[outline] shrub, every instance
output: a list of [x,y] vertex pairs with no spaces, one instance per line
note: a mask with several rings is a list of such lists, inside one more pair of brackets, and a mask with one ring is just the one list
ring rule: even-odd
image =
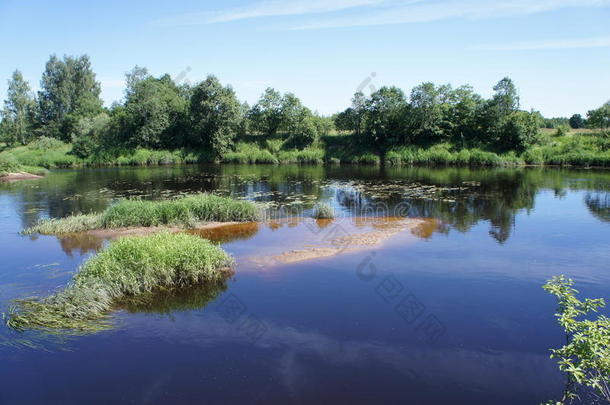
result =
[[568,374],[568,379],[562,400],[558,402],[551,401],[550,403],[559,404],[569,403],[578,396],[576,392],[578,385],[592,389],[598,398],[610,403],[610,319],[603,315],[598,316],[597,319],[591,319],[591,314],[606,306],[603,299],[586,299],[582,301],[576,298],[577,290],[573,288],[574,281],[563,276],[558,276],[551,279],[542,287],[548,292],[554,295],[558,302],[558,309],[555,315],[559,324],[565,331],[567,342],[562,348],[551,350],[551,358],[558,359],[559,369]]
[[7,173],[19,171],[21,168],[21,166],[13,155],[6,153],[2,153],[0,156],[0,176]]

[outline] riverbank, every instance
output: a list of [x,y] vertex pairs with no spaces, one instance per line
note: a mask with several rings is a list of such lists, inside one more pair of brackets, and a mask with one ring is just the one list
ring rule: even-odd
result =
[[48,171],[41,167],[30,166],[22,164],[10,154],[0,154],[0,181],[4,181],[8,182],[22,180],[41,178]]
[[147,166],[200,163],[281,164],[345,164],[407,166],[458,166],[481,167],[551,166],[574,167],[610,167],[610,135],[600,132],[580,130],[565,133],[541,131],[536,142],[524,151],[500,152],[472,146],[462,146],[450,143],[438,143],[424,147],[411,145],[391,147],[382,154],[368,146],[357,135],[339,134],[324,136],[313,145],[302,149],[289,148],[283,138],[260,135],[245,136],[235,144],[232,151],[216,156],[205,150],[180,149],[172,150],[128,149],[117,149],[94,153],[86,158],[79,158],[72,153],[72,145],[51,138],[41,138],[28,145],[5,149],[0,154],[0,162],[9,162],[0,172],[17,172],[16,168],[30,165],[28,173],[39,175],[38,171],[56,168],[112,166]]

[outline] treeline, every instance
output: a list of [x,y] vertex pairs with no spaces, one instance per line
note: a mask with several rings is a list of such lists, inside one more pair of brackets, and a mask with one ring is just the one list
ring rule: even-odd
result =
[[[425,83],[415,87],[408,96],[398,87],[382,87],[366,98],[362,93],[356,93],[349,108],[331,117],[320,116],[309,109],[292,93],[282,94],[271,88],[266,89],[254,106],[240,102],[230,86],[221,84],[216,77],[210,76],[197,84],[178,83],[167,74],[160,77],[151,76],[146,69],[137,66],[126,74],[126,86],[123,101],[104,108],[100,95],[100,85],[95,76],[88,56],[58,58],[53,54],[46,64],[40,83],[40,91],[34,94],[20,72],[16,70],[9,81],[7,96],[1,114],[0,141],[10,146],[25,145],[41,137],[53,138],[72,144],[72,153],[79,158],[117,155],[124,149],[176,150],[181,149],[205,150],[209,156],[219,158],[236,150],[236,140],[251,138],[280,140],[282,149],[303,149],[317,143],[321,137],[334,131],[351,132],[359,144],[383,159],[392,147],[411,146],[424,148],[441,143],[450,143],[458,148],[479,148],[501,153],[508,151],[522,152],[535,143],[539,128],[551,124],[535,111],[521,111],[516,87],[510,78],[505,78],[497,82],[491,99],[484,99],[469,86],[457,87]],[[567,123],[574,128],[588,127],[605,128],[610,127],[610,101],[601,107],[588,113],[586,120],[577,114],[560,123],[551,119],[555,126]]]
[[172,149],[181,148],[206,149],[219,156],[232,149],[236,137],[250,133],[259,133],[284,136],[288,145],[299,148],[309,145],[334,128],[333,120],[313,113],[292,93],[281,94],[269,87],[253,107],[239,101],[231,87],[220,83],[217,78],[211,75],[194,86],[176,83],[168,74],[155,78],[144,68],[137,66],[126,75],[126,87],[123,102],[104,109],[100,94],[100,84],[96,80],[88,56],[58,58],[53,54],[47,63],[40,84],[41,89],[35,96],[19,71],[14,72],[9,84],[0,125],[0,140],[10,145],[27,144],[39,137],[49,137],[73,143],[73,152],[79,157],[86,157],[101,150],[107,152],[122,148]]
[[[495,92],[491,99],[484,99],[469,86],[453,88],[449,85],[436,86],[432,83],[424,83],[412,89],[408,97],[398,87],[383,87],[366,99],[362,93],[356,93],[349,108],[333,117],[338,129],[361,134],[376,147],[379,155],[384,155],[386,151],[398,145],[411,145],[426,147],[439,143],[448,142],[460,148],[481,148],[500,153],[511,151],[521,153],[536,142],[539,129],[549,122],[536,111],[527,112],[519,109],[519,97],[513,81],[509,78],[503,78],[493,88]],[[564,121],[574,128],[584,128],[586,123],[593,128],[608,128],[610,124],[610,101],[598,109],[589,111],[586,122],[578,113]]]

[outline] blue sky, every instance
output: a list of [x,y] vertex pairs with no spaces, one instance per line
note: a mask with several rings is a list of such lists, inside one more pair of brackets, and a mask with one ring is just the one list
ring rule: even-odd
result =
[[482,95],[489,96],[495,83],[508,74],[519,88],[523,108],[540,110],[545,116],[567,116],[597,107],[610,99],[610,0],[405,0],[179,1],[115,1],[91,2],[58,0],[53,2],[0,0],[0,34],[3,39],[0,67],[0,98],[5,99],[7,80],[14,69],[19,68],[35,90],[49,54],[90,55],[107,104],[122,97],[125,73],[135,65],[145,66],[155,75],[169,73],[194,83],[211,73],[233,86],[239,98],[253,104],[266,86],[293,92],[314,110],[327,114],[346,108],[354,92],[365,83],[365,92],[383,85],[396,85],[407,91],[422,82],[470,84]]

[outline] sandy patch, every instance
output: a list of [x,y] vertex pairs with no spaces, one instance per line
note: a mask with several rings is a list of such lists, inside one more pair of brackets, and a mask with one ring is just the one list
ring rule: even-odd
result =
[[36,179],[42,178],[44,176],[35,175],[30,173],[22,172],[18,172],[14,173],[9,173],[6,175],[0,177],[0,181],[6,181],[8,182],[21,180]]
[[397,217],[386,217],[382,218],[352,218],[347,220],[352,221],[356,228],[345,231],[343,235],[325,239],[317,244],[307,245],[307,249],[296,249],[287,251],[277,255],[258,258],[251,258],[253,262],[263,265],[269,265],[275,263],[283,264],[333,256],[344,253],[367,249],[381,244],[388,239],[402,232],[409,230],[413,231],[422,225],[427,220]]
[[[82,233],[87,235],[94,236],[104,239],[115,239],[122,236],[139,235],[148,235],[164,231],[174,232],[185,231],[185,228],[174,226],[157,226],[153,227],[128,227],[108,229],[100,229],[90,230]],[[198,224],[190,231],[210,230],[227,226],[234,226],[240,222],[207,222]]]

